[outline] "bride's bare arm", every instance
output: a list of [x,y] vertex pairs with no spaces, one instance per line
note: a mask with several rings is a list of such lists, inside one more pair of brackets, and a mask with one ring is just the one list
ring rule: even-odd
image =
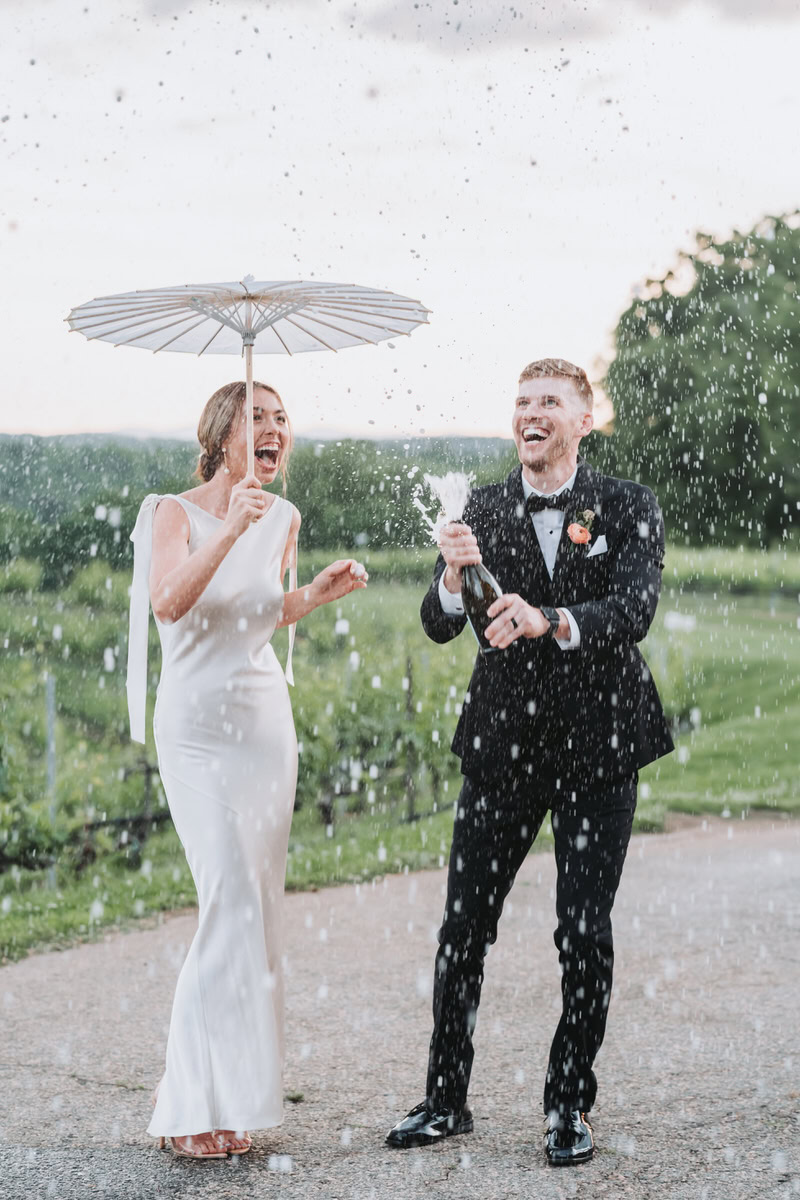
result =
[[221,563],[236,541],[255,519],[259,519],[268,509],[259,483],[253,476],[234,486],[227,514],[218,531],[193,553],[189,553],[189,521],[183,508],[178,501],[166,497],[158,506],[153,519],[152,553],[149,585],[152,608],[157,618],[164,623],[173,623],[186,614],[202,595]]
[[159,504],[153,519],[152,552],[150,576],[150,597],[154,614],[163,623],[172,623],[181,618],[194,605],[210,582],[220,564],[237,539],[225,525],[194,554],[189,553],[189,522],[185,512],[177,501],[166,499]]

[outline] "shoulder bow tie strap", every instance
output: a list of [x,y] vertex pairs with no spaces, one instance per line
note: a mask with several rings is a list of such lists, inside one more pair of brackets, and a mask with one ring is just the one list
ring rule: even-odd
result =
[[527,497],[526,504],[527,511],[532,514],[549,509],[556,509],[564,512],[572,501],[572,492],[569,488],[556,495],[539,495],[532,493]]
[[131,739],[144,744],[146,738],[145,730],[149,615],[150,608],[149,579],[152,549],[152,526],[154,513],[161,496],[156,494],[149,494],[142,503],[130,539],[134,545],[134,565],[130,599],[130,609],[127,672],[127,692]]
[[[289,646],[285,674],[288,685],[294,686],[294,680],[292,664],[292,660],[295,637],[296,623],[288,625]],[[290,591],[297,591],[297,542],[292,548],[289,569],[289,585]]]

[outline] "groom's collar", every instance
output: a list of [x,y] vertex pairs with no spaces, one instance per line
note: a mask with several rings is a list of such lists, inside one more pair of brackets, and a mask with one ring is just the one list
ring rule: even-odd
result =
[[[594,498],[594,474],[590,466],[583,457],[579,456],[576,470],[572,477],[563,487],[572,486],[573,500],[579,505],[584,499],[587,503]],[[525,490],[527,486],[531,492],[535,491],[523,477],[521,463],[511,471],[507,478],[506,485],[507,492],[511,497],[515,492],[517,496],[522,495],[522,503],[526,499],[529,492]]]

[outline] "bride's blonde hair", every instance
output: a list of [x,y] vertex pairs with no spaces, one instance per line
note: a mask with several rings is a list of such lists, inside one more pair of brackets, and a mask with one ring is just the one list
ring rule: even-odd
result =
[[[230,435],[236,420],[243,409],[246,397],[246,384],[243,380],[221,386],[207,401],[198,423],[197,436],[202,449],[195,475],[206,482],[210,481],[223,463],[224,458],[223,447]],[[293,434],[288,415],[284,407],[288,437],[280,462],[284,497],[287,489],[288,461],[293,445]],[[253,391],[259,388],[271,393],[284,408],[280,395],[274,387],[254,380]]]

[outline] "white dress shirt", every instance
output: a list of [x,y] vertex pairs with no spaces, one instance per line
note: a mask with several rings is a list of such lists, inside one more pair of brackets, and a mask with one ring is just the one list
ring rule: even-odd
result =
[[[563,511],[556,509],[545,509],[530,515],[548,573],[552,579],[565,516]],[[460,593],[452,593],[445,587],[443,571],[439,584],[439,598],[444,613],[448,615],[461,615],[464,611]],[[562,650],[574,650],[580,645],[580,631],[574,618],[568,609],[562,607],[559,611],[565,615],[570,629],[570,637],[565,639],[555,638],[556,642]],[[556,495],[573,486],[577,472],[577,466],[570,478],[553,493],[543,493],[532,487],[523,474],[521,478],[525,500],[530,495]]]

